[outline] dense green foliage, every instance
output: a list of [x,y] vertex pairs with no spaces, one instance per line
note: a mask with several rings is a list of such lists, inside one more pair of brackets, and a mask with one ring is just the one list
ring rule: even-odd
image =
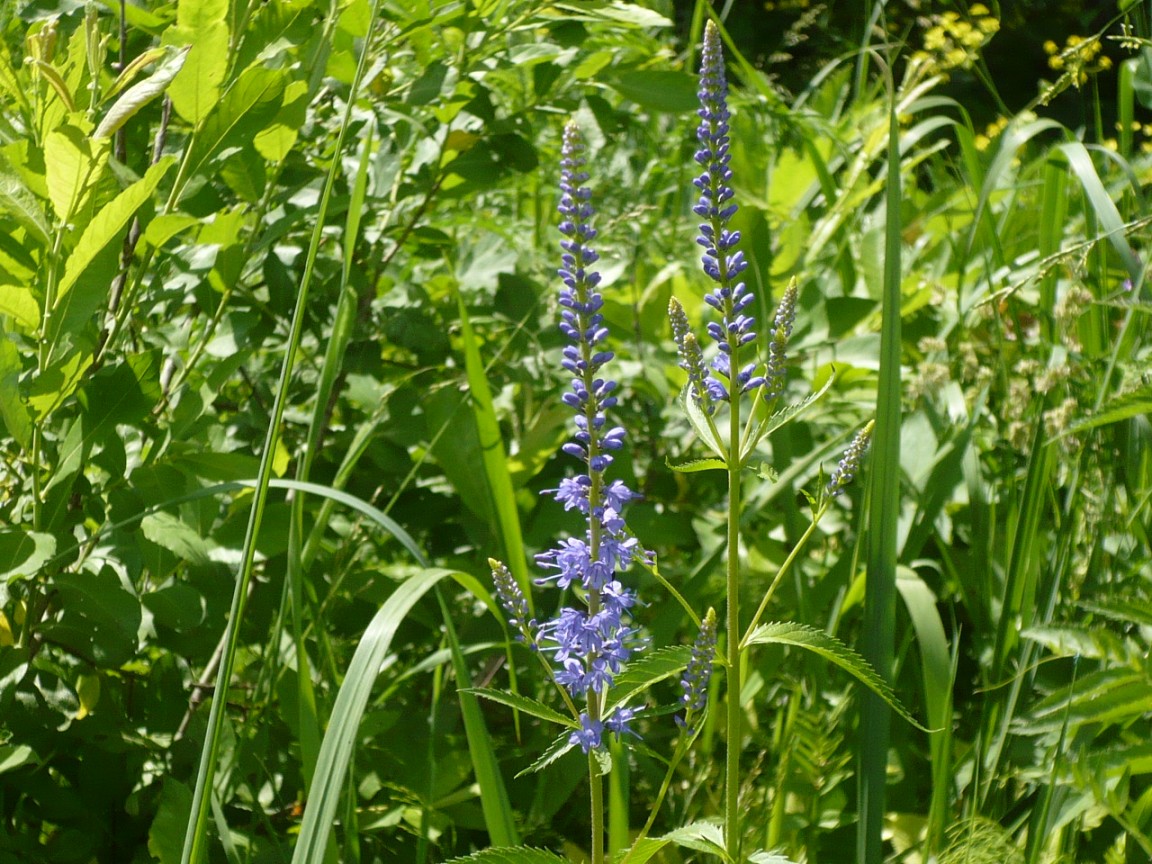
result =
[[[608,843],[621,849],[649,816],[678,730],[669,711],[697,624],[660,582],[666,579],[698,614],[723,604],[726,489],[721,472],[678,473],[671,467],[707,455],[679,408],[683,380],[665,314],[674,293],[697,323],[703,307],[693,204],[696,45],[709,7],[700,1],[677,31],[672,3],[392,0],[176,0],[131,4],[38,0],[0,7],[0,864],[163,861],[438,861],[520,842],[579,861],[588,841],[587,764],[573,751],[531,773],[558,734],[540,715],[563,709],[531,654],[512,641],[490,590],[489,556],[531,580],[531,556],[580,524],[546,495],[573,467],[557,450],[570,434],[556,321],[556,183],[562,121],[576,117],[588,141],[607,304],[629,445],[611,469],[645,496],[626,515],[659,572],[631,571],[651,652],[623,684],[643,692],[642,743],[614,751]],[[827,394],[760,444],[744,477],[741,603],[752,611],[810,524],[810,502],[855,431],[874,416],[881,377],[900,385],[899,459],[838,497],[776,592],[763,620],[799,622],[763,632],[745,672],[741,803],[745,844],[796,862],[855,862],[858,798],[862,687],[805,646],[862,643],[872,482],[898,490],[892,684],[900,700],[931,734],[895,719],[887,762],[886,850],[909,861],[1138,862],[1152,857],[1152,536],[1152,386],[1149,382],[1148,190],[1152,180],[1152,34],[1147,3],[1125,3],[1096,29],[1054,34],[1028,107],[1009,111],[995,82],[996,9],[879,17],[801,83],[745,60],[739,30],[726,34],[733,103],[733,168],[757,320],[767,321],[790,278],[800,289],[787,401]],[[704,860],[717,852],[725,723],[717,701],[677,772],[638,863]],[[900,278],[900,369],[880,359],[886,265]],[[995,109],[976,119],[953,95],[978,89]],[[796,35],[815,25],[805,9],[776,4]],[[522,695],[481,701],[465,690],[491,686]],[[890,167],[900,179],[899,213],[889,213]],[[518,851],[476,861],[559,860]]]

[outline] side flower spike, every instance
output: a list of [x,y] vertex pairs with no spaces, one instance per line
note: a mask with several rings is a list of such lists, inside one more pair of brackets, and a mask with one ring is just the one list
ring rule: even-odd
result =
[[707,705],[708,687],[712,673],[717,637],[717,623],[715,609],[709,608],[692,648],[690,659],[680,682],[683,693],[681,700],[685,707],[685,716],[676,718],[678,724],[685,727],[691,734],[694,730],[693,722]]
[[783,393],[785,385],[786,348],[794,324],[798,291],[796,281],[794,278],[786,289],[776,310],[766,369],[763,397],[766,402],[776,398]]
[[869,444],[874,427],[874,421],[869,421],[857,434],[845,452],[844,456],[833,471],[828,482],[828,492],[831,497],[836,497],[851,483],[859,469],[861,460]]

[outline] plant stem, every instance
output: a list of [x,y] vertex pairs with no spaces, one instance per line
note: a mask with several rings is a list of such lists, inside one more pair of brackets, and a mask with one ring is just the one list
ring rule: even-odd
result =
[[738,369],[737,346],[732,344],[730,393],[728,473],[729,489],[727,539],[727,665],[726,724],[727,734],[725,788],[725,833],[727,854],[734,861],[739,861],[740,833],[738,829],[739,801],[739,766],[742,736],[740,694],[742,688],[741,673],[741,636],[739,618],[739,524],[741,493],[740,422],[740,386],[736,379]]
[[590,751],[588,755],[590,791],[591,823],[591,864],[603,864],[604,860],[603,838],[604,834],[603,814],[604,810],[603,797],[603,778],[599,771],[599,766],[594,751]]

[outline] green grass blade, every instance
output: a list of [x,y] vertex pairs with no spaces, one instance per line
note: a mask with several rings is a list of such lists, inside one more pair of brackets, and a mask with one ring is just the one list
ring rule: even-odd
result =
[[479,787],[482,812],[491,843],[496,846],[515,846],[520,842],[507,792],[476,695],[469,688],[471,678],[461,650],[448,605],[438,590],[437,596],[441,609],[454,672],[457,680],[457,692],[474,773]]
[[1080,183],[1102,227],[1103,232],[1122,260],[1133,282],[1140,280],[1143,273],[1143,264],[1127,241],[1124,221],[1102,182],[1085,146],[1079,142],[1066,142],[1059,147]]
[[[894,104],[889,113],[886,204],[885,258],[879,375],[872,464],[869,474],[866,593],[861,654],[885,682],[890,682],[894,655],[897,543],[900,497],[901,361],[901,186],[898,119]],[[862,703],[860,769],[858,784],[860,821],[857,838],[857,857],[860,864],[878,864],[882,859],[882,839],[890,716],[885,700],[866,693]]]
[[309,790],[300,834],[292,860],[293,864],[321,864],[339,803],[343,786],[358,735],[358,729],[374,683],[397,630],[409,612],[422,596],[444,578],[453,576],[452,570],[427,569],[404,581],[377,612],[359,642],[336,698],[332,713],[332,719],[322,742],[314,778]]
[[466,370],[471,395],[470,404],[480,443],[484,471],[504,548],[504,559],[518,582],[528,603],[530,612],[534,611],[531,591],[532,581],[527,566],[514,490],[508,469],[506,453],[478,345],[462,296],[457,292],[457,298]]
[[927,860],[937,853],[945,837],[953,782],[950,758],[952,741],[952,698],[953,668],[945,631],[937,607],[937,598],[916,572],[908,568],[900,568],[896,585],[910,617],[918,644],[928,725],[935,731],[929,733],[930,751],[932,766],[932,788],[927,835],[922,854]]

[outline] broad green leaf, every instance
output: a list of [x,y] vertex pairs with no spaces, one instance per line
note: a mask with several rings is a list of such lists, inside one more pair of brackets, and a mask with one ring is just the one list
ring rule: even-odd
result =
[[148,851],[162,864],[176,864],[180,863],[185,830],[192,804],[192,792],[187,786],[170,776],[164,778],[160,794],[157,810],[148,834]]
[[32,748],[26,745],[0,745],[0,774],[15,770],[29,764],[38,764],[39,760]]
[[503,848],[493,847],[468,856],[450,859],[445,864],[570,864],[569,859],[559,856],[554,853],[529,847],[507,847]]
[[201,565],[208,563],[212,546],[211,542],[201,537],[197,531],[172,514],[162,512],[145,516],[141,523],[141,528],[145,537],[160,546],[170,551],[181,560],[192,564]]
[[0,566],[5,568],[0,574],[0,581],[9,581],[21,577],[30,577],[36,575],[42,565],[54,555],[56,550],[56,540],[53,535],[14,529],[0,532]]
[[182,118],[197,127],[219,103],[222,85],[228,70],[229,56],[228,0],[180,0],[177,10],[177,24],[165,31],[164,39],[167,44],[191,47],[169,88],[169,93],[173,106]]
[[143,177],[124,190],[100,210],[86,227],[66,263],[63,277],[57,287],[56,302],[52,311],[50,338],[54,344],[63,333],[73,332],[87,324],[92,314],[106,298],[111,280],[119,266],[119,251],[130,222],[140,208],[150,200],[158,185],[175,161],[174,157],[166,157],[150,167]]
[[0,331],[0,417],[12,438],[22,447],[26,448],[30,446],[32,437],[32,420],[27,406],[21,396],[19,381],[23,368],[19,348]]
[[94,139],[108,138],[112,135],[152,100],[163,93],[182,68],[190,50],[186,47],[181,49],[169,50],[168,55],[148,78],[132,86],[117,98],[115,102],[108,110],[93,134]]
[[474,688],[461,691],[475,695],[510,707],[552,723],[567,727],[576,728],[577,724],[573,719],[562,714],[535,700],[523,695],[509,691],[484,688]]
[[699,107],[696,78],[682,72],[658,70],[631,70],[606,80],[609,85],[623,96],[644,108],[656,111],[682,114],[691,112]]
[[245,70],[225,93],[215,109],[206,117],[200,133],[196,135],[188,159],[188,175],[195,175],[208,160],[223,149],[248,143],[264,128],[280,108],[288,74],[284,69],[271,70],[257,65]]
[[179,632],[192,629],[203,623],[206,610],[205,598],[199,591],[187,584],[177,582],[141,596],[142,605],[151,612],[156,623]]
[[49,133],[44,144],[45,176],[49,197],[60,223],[70,223],[83,208],[106,166],[109,153],[107,142],[94,142],[75,126],[65,126]]
[[107,566],[96,573],[83,571],[60,573],[53,577],[52,584],[58,595],[62,612],[60,619],[44,627],[46,636],[99,666],[106,668],[116,668],[132,659],[137,651],[137,637],[142,615],[139,600],[124,588],[114,570]]
[[164,213],[157,216],[149,222],[144,231],[143,238],[145,242],[156,248],[160,248],[171,239],[189,228],[200,224],[200,220],[192,216],[182,213]]
[[686,385],[681,392],[679,399],[682,409],[699,437],[719,459],[723,461],[727,459],[727,446],[721,439],[709,417],[697,404],[691,393],[691,387]]
[[30,288],[26,286],[12,285],[0,285],[0,315],[8,315],[19,325],[27,331],[34,331],[38,329],[40,322],[40,312],[39,305]]
[[27,403],[35,419],[42,419],[48,416],[74,392],[81,382],[92,361],[92,355],[88,346],[80,346],[70,351],[60,358],[54,361],[42,372],[32,379],[27,388]]
[[900,703],[889,686],[857,652],[823,631],[806,625],[790,622],[779,622],[760,625],[745,640],[745,647],[760,644],[783,644],[803,648],[813,652],[838,665],[875,693],[893,710],[910,724],[925,732],[931,731],[920,725]]
[[50,228],[38,200],[17,175],[3,169],[0,173],[0,212],[11,214],[17,221],[31,232],[41,244],[46,245],[50,242]]
[[253,143],[258,153],[269,162],[278,163],[284,160],[295,144],[299,132],[305,123],[309,97],[307,81],[295,80],[288,83],[283,92],[281,107],[272,123],[255,136]]

